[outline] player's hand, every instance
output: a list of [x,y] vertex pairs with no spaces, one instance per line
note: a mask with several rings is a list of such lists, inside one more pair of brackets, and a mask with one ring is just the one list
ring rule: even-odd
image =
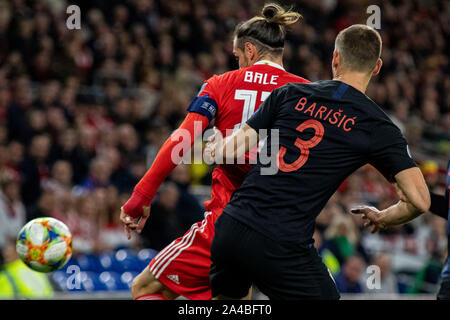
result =
[[132,239],[131,238],[131,232],[134,231],[138,233],[141,233],[150,214],[150,206],[144,206],[143,209],[143,213],[141,217],[135,219],[126,214],[123,207],[121,208],[120,219],[124,224],[124,228],[127,235],[128,240]]
[[368,228],[372,227],[371,233],[375,233],[381,229],[385,229],[386,227],[385,223],[383,221],[383,215],[382,211],[378,210],[377,208],[369,206],[362,206],[351,209],[351,213],[356,214],[361,214],[364,222],[364,227]]
[[204,153],[204,158],[205,162],[210,164],[217,163],[216,155],[218,154],[218,148],[222,146],[223,140],[223,138],[221,132],[214,127],[214,134],[208,138],[208,141],[205,146]]
[[134,191],[132,195],[128,201],[121,207],[120,220],[124,225],[126,234],[128,239],[131,239],[131,231],[136,231],[134,232],[140,233],[144,227],[150,213],[150,202],[152,201],[146,198],[138,192]]

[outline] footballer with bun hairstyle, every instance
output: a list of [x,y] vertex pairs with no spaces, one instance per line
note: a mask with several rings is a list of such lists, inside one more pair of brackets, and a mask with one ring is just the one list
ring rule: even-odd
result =
[[[175,147],[180,141],[182,130],[190,132],[191,144],[204,131],[213,119],[215,127],[225,136],[228,131],[238,130],[257,109],[273,90],[290,82],[305,83],[310,81],[284,71],[282,60],[287,25],[297,22],[302,16],[298,13],[287,10],[276,4],[265,4],[260,15],[238,25],[234,32],[233,53],[239,61],[239,69],[220,75],[216,75],[205,81],[197,96],[193,100],[187,110],[187,116],[181,125],[163,145],[149,170],[135,187],[131,197],[121,209],[121,219],[130,238],[130,231],[141,232],[150,214],[150,204],[162,182],[177,165],[171,156]],[[212,299],[209,276],[211,262],[210,251],[211,244],[214,234],[214,224],[229,200],[233,191],[240,186],[251,166],[247,163],[238,165],[220,165],[212,172],[211,199],[204,204],[206,209],[204,220],[193,225],[184,236],[176,239],[159,253],[133,282],[132,293],[134,299],[150,300],[173,299],[180,295],[190,299]],[[201,125],[201,132],[193,129]],[[182,151],[177,156],[183,156]]]

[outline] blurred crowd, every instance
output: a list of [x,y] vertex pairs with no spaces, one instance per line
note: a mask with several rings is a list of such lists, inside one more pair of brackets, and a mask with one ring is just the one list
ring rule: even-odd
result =
[[[187,107],[205,79],[239,67],[232,53],[232,33],[236,24],[257,14],[265,1],[241,0],[92,0],[67,2],[62,0],[0,0],[0,248],[5,247],[27,220],[42,216],[52,216],[65,222],[73,233],[75,253],[99,252],[125,246],[161,249],[203,217],[203,200],[210,195],[198,191],[209,184],[211,168],[204,164],[178,166],[160,189],[152,206],[151,217],[142,235],[128,241],[118,220],[120,208],[153,160],[164,141],[185,116]],[[380,1],[384,62],[381,74],[372,81],[367,94],[385,110],[406,135],[413,155],[422,168],[431,189],[443,193],[443,170],[450,153],[450,77],[449,62],[450,4],[445,1]],[[428,214],[405,226],[373,235],[363,229],[359,218],[348,214],[351,205],[368,203],[382,209],[397,201],[395,190],[370,166],[361,169],[347,180],[319,216],[315,238],[316,244],[342,292],[366,292],[367,265],[377,264],[380,268],[383,283],[379,292],[435,292],[446,247],[445,220]],[[330,62],[337,32],[354,23],[366,23],[366,8],[378,1],[330,0],[280,1],[303,14],[302,21],[292,26],[287,37],[284,64],[287,70],[310,80],[331,79]],[[81,30],[68,30],[66,7],[74,2],[81,7]]]

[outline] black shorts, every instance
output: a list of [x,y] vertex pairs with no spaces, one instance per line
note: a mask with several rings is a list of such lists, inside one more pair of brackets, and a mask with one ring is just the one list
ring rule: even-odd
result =
[[211,286],[213,298],[219,295],[235,299],[239,299],[246,296],[252,284],[256,285],[260,291],[271,299],[282,300],[314,299],[327,300],[341,298],[329,271],[323,263],[316,249],[312,245],[301,245],[293,243],[277,242],[268,238],[228,215],[224,212],[218,219],[215,225],[215,235],[212,242],[211,251],[212,263],[210,273]]
[[437,297],[438,300],[450,300],[450,279],[444,279],[441,284],[441,286],[438,294]]

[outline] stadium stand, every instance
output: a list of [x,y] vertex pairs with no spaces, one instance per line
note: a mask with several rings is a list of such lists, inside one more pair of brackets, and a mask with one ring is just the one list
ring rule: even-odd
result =
[[[133,277],[144,268],[158,251],[203,217],[203,201],[209,197],[210,168],[206,165],[179,165],[154,201],[149,222],[141,235],[128,241],[119,220],[119,209],[128,198],[133,187],[151,164],[160,146],[183,118],[190,102],[206,78],[238,67],[232,53],[232,32],[237,23],[254,15],[265,1],[257,0],[204,0],[192,1],[170,0],[96,0],[74,1],[81,7],[81,30],[69,30],[66,25],[68,1],[43,0],[0,0],[0,246],[3,259],[0,263],[0,283],[13,283],[21,280],[5,276],[17,259],[11,244],[21,226],[31,219],[42,216],[52,216],[65,222],[73,233],[74,256],[65,268],[49,275],[49,282],[55,294],[65,297],[80,293],[95,293],[126,298]],[[380,74],[369,87],[367,94],[384,109],[405,133],[413,155],[423,171],[430,189],[441,193],[444,185],[444,169],[450,154],[450,72],[448,55],[450,42],[449,3],[445,1],[380,1],[384,65]],[[315,237],[317,246],[335,276],[363,283],[366,279],[365,267],[376,262],[382,267],[384,282],[390,291],[377,294],[435,294],[447,245],[444,219],[427,214],[403,227],[373,235],[362,229],[361,221],[348,214],[351,205],[367,202],[382,209],[397,200],[395,190],[372,167],[364,167],[347,180],[319,216]],[[330,63],[334,39],[338,31],[353,23],[366,23],[366,8],[375,1],[304,0],[281,2],[295,7],[304,17],[302,22],[293,26],[287,38],[284,66],[287,70],[313,81],[330,78]],[[0,291],[0,297],[49,297],[48,291],[26,294],[15,286],[4,285]],[[361,285],[361,294],[372,295]],[[80,272],[74,280],[77,266]]]

